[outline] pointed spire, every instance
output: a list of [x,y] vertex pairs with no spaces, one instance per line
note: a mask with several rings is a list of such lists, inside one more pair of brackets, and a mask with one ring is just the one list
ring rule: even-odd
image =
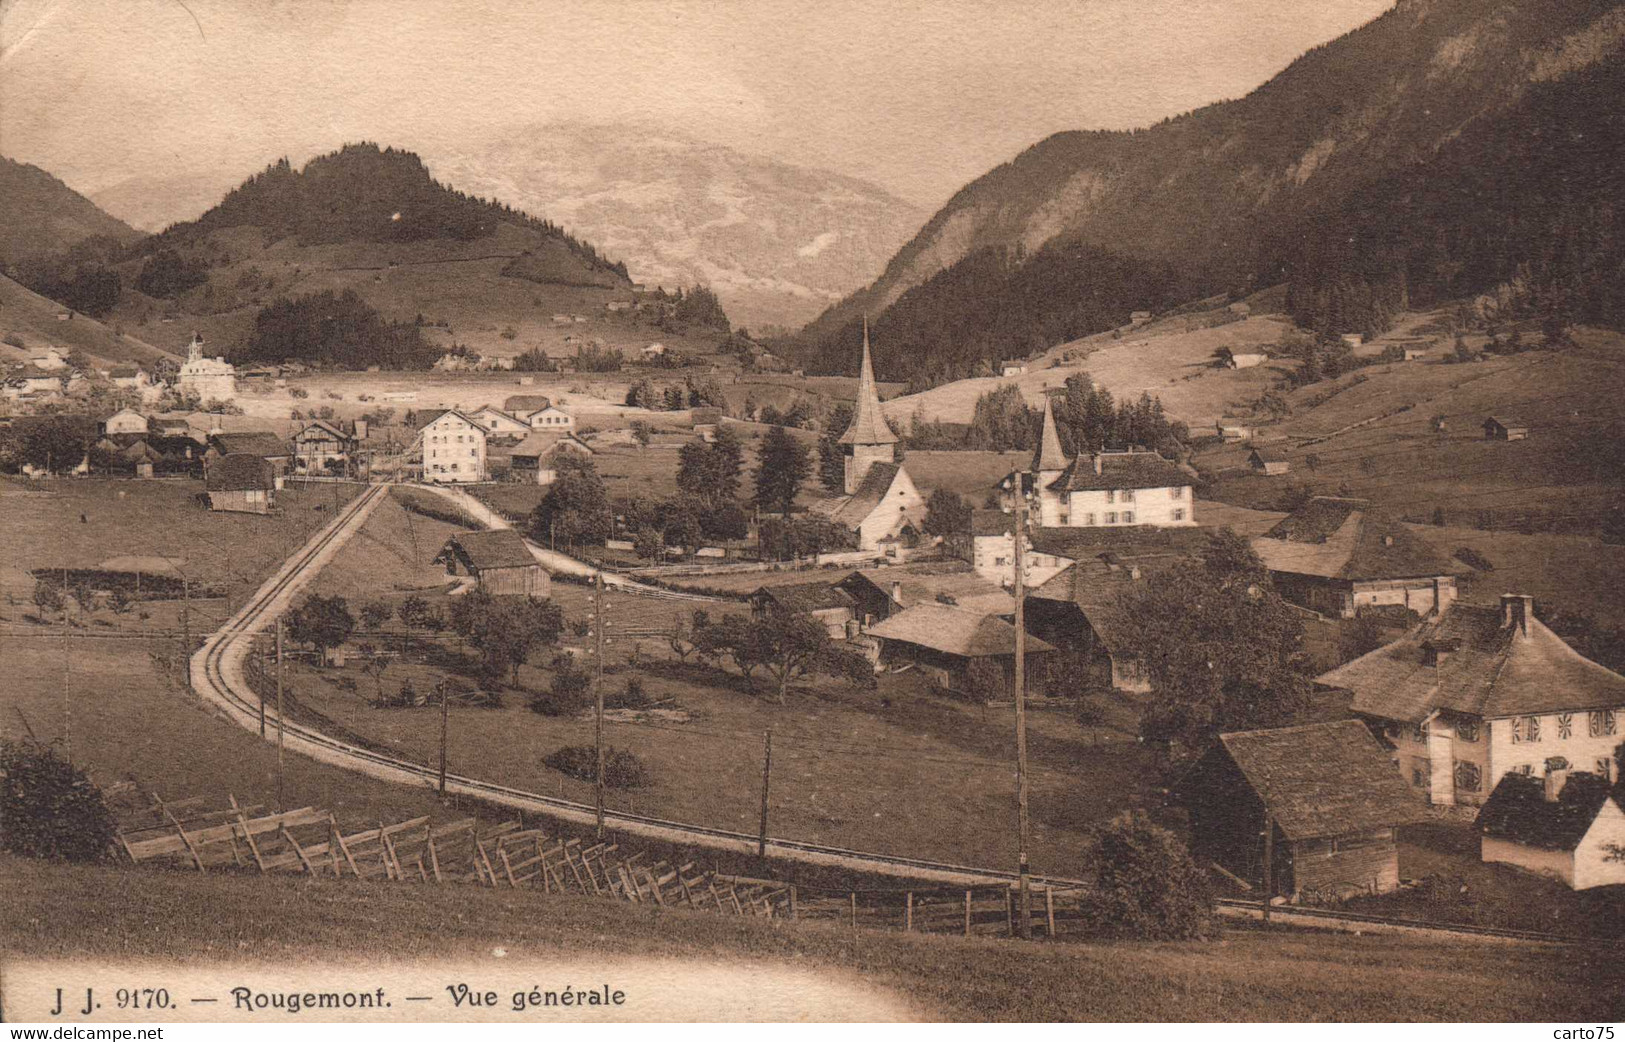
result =
[[863,324],[863,346],[857,394],[852,423],[839,440],[839,444],[866,445],[882,445],[895,444],[898,439],[885,420],[880,404],[873,373],[866,315]]
[[1051,472],[1064,470],[1069,465],[1061,447],[1052,408],[1052,399],[1045,395],[1043,421],[1040,442],[1034,454],[1032,469],[1036,472]]

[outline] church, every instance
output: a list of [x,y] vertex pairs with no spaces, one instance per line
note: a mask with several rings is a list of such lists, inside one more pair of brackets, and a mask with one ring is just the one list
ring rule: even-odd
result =
[[235,369],[221,357],[210,358],[203,355],[203,338],[194,332],[192,340],[188,346],[188,359],[180,368],[177,380],[178,387],[183,391],[195,392],[201,401],[230,401],[236,396]]
[[879,401],[872,366],[868,333],[865,324],[859,384],[852,423],[839,440],[844,459],[844,493],[829,496],[811,505],[810,515],[840,525],[854,534],[859,550],[880,551],[916,544],[923,536],[924,500],[905,468],[894,460],[898,438],[887,423]]

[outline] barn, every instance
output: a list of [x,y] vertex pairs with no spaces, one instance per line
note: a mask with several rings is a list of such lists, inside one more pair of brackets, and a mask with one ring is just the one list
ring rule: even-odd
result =
[[1272,476],[1276,476],[1288,473],[1290,469],[1290,461],[1285,452],[1274,448],[1256,448],[1249,455],[1249,466],[1254,472]]
[[221,511],[268,513],[274,506],[276,479],[275,466],[264,457],[253,453],[234,453],[220,456],[208,465],[205,472],[205,488],[212,510]]
[[[892,670],[917,669],[937,686],[949,691],[1000,699],[1013,697],[1015,628],[1000,617],[945,604],[923,603],[908,607],[867,628],[868,635],[881,641],[880,660],[883,667]],[[1035,636],[1026,637],[1027,694],[1040,697],[1046,693],[1039,665],[1057,649]]]
[[550,579],[520,534],[511,528],[486,531],[466,532],[451,536],[432,563],[444,565],[448,575],[474,577],[481,591],[494,595],[506,594],[545,597],[550,595]]
[[1225,734],[1173,788],[1169,799],[1189,811],[1194,853],[1202,864],[1215,864],[1257,891],[1263,885],[1266,846],[1272,851],[1271,895],[1296,900],[1391,891],[1399,886],[1396,828],[1421,820],[1426,813],[1420,800],[1409,792],[1386,753],[1362,722],[1338,720],[1297,726]]
[[1531,431],[1529,425],[1523,421],[1504,417],[1489,416],[1485,421],[1483,427],[1485,438],[1489,440],[1513,441],[1526,439]]

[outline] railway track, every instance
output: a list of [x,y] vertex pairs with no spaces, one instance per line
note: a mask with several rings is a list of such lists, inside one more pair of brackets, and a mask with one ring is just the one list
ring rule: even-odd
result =
[[[194,655],[189,669],[194,690],[251,733],[258,731],[259,703],[243,673],[253,636],[271,624],[323,562],[357,530],[388,487],[379,485],[363,493],[288,561]],[[1014,872],[842,848],[770,836],[764,847],[768,856],[810,864],[846,868],[870,874],[962,886],[1015,883],[1018,877]],[[1450,936],[1571,945],[1599,945],[1625,949],[1625,941],[1569,937],[1532,931],[1432,922],[1288,905],[1271,913],[1283,920],[1315,926],[1315,920],[1344,928],[1358,924]],[[437,785],[437,769],[346,743],[311,728],[287,721],[283,726],[287,747],[310,758],[395,783],[434,789]],[[606,811],[605,826],[622,833],[681,844],[747,854],[756,852],[760,838],[745,833],[618,811]],[[448,791],[583,826],[595,823],[595,807],[460,775],[447,774]],[[1262,914],[1259,902],[1222,898],[1218,904],[1232,914]],[[1058,889],[1085,888],[1084,880],[1034,875],[1033,882]],[[267,719],[276,722],[274,708],[266,707]]]

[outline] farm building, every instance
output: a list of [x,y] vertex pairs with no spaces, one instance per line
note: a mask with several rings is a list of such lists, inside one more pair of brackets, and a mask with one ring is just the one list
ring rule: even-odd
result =
[[1232,352],[1228,348],[1220,349],[1220,360],[1225,367],[1236,370],[1256,367],[1268,361],[1269,356],[1261,352]]
[[522,437],[531,430],[531,425],[523,419],[500,409],[486,405],[468,415],[485,429],[491,437]]
[[1215,425],[1217,435],[1226,443],[1233,443],[1250,440],[1253,436],[1254,430],[1250,422],[1245,420],[1225,417],[1218,420]]
[[1276,476],[1288,473],[1290,469],[1290,461],[1282,450],[1270,448],[1256,448],[1249,454],[1249,467],[1256,472],[1271,476]]
[[1182,559],[1174,554],[1127,560],[1114,552],[1076,562],[1027,595],[1025,619],[1028,630],[1057,647],[1081,655],[1087,663],[1087,675],[1075,677],[1078,687],[1105,688],[1142,693],[1151,690],[1144,666],[1128,651],[1136,627],[1126,610],[1126,600],[1142,587],[1147,568],[1165,567]]
[[234,453],[220,456],[206,466],[204,477],[205,488],[212,510],[242,512],[267,513],[273,508],[277,481],[274,465],[264,457],[253,453]]
[[[909,607],[867,628],[868,635],[881,641],[880,660],[883,669],[915,668],[928,675],[939,688],[996,700],[1013,697],[1015,627],[995,616],[948,605],[924,603]],[[1045,687],[1038,665],[1056,649],[1036,636],[1026,638],[1028,695],[1045,695]]]
[[150,378],[148,373],[143,369],[137,366],[119,366],[109,370],[108,377],[113,386],[123,389],[142,389],[150,385]]
[[1222,734],[1217,742],[1175,786],[1169,799],[1189,811],[1194,854],[1201,864],[1216,864],[1257,890],[1264,883],[1265,829],[1270,830],[1271,898],[1340,897],[1395,890],[1399,882],[1397,828],[1423,819],[1426,810],[1398,777],[1386,752],[1359,720],[1340,720],[1289,727]]
[[1365,342],[1365,335],[1358,333],[1346,333],[1340,335],[1339,339],[1343,344],[1352,349],[1360,348]]
[[714,441],[716,432],[723,420],[723,414],[721,408],[709,407],[696,407],[691,410],[691,423],[694,431],[707,441]]
[[553,405],[550,397],[538,394],[520,394],[510,396],[504,401],[501,411],[509,415],[517,417],[523,417],[531,413],[547,409]]
[[464,483],[485,481],[486,477],[486,430],[467,415],[454,409],[419,415],[419,447],[421,451],[423,480],[440,483]]
[[1000,375],[1003,377],[1012,377],[1021,375],[1027,372],[1027,367],[1024,363],[1016,362],[1005,362],[1000,369]]
[[148,433],[148,422],[146,417],[136,410],[129,408],[121,408],[102,421],[102,432],[110,436],[117,435],[144,435]]
[[1625,718],[1625,677],[1581,656],[1534,616],[1533,597],[1506,593],[1499,607],[1456,604],[1393,642],[1318,677],[1318,685],[1350,693],[1350,710],[1382,729],[1408,782],[1434,804],[1481,804],[1504,776],[1513,772],[1540,775],[1560,763],[1603,772],[1610,770]]
[[1317,496],[1252,542],[1252,547],[1271,573],[1278,591],[1291,603],[1329,616],[1351,618],[1362,608],[1388,606],[1408,608],[1422,617],[1453,602],[1458,592],[1453,566],[1406,527],[1361,499]]
[[575,426],[575,417],[556,405],[526,414],[522,417],[532,430],[552,432],[566,432],[573,431]]
[[1531,431],[1529,425],[1523,421],[1500,417],[1490,416],[1485,420],[1483,427],[1485,438],[1489,440],[1513,441],[1526,439]]
[[[976,574],[990,582],[1008,587],[1014,585],[1014,515],[998,509],[973,510],[971,522],[972,562]],[[1072,563],[1072,559],[1034,549],[1034,533],[1030,529],[1023,545],[1023,583],[1029,588],[1035,588],[1047,581]]]
[[1625,858],[1610,858],[1611,846],[1625,846],[1625,784],[1617,783],[1609,774],[1549,769],[1543,779],[1516,773],[1503,777],[1481,809],[1474,825],[1480,836],[1482,861],[1509,864],[1559,879],[1576,891],[1609,885],[1625,885]]
[[206,466],[228,455],[250,454],[260,456],[272,464],[274,474],[279,480],[287,473],[293,456],[290,447],[272,431],[259,431],[215,432],[207,436],[208,447],[204,455]]
[[444,565],[448,575],[474,577],[481,591],[494,595],[504,594],[545,597],[550,594],[550,578],[519,533],[511,528],[459,533],[450,537],[432,563]]
[[537,431],[528,435],[509,451],[510,468],[509,479],[523,483],[550,484],[557,479],[557,461],[561,453],[574,453],[588,457],[597,454],[590,445],[572,433],[553,433]]
[[807,615],[825,627],[831,640],[856,635],[860,620],[858,599],[840,585],[822,581],[761,587],[748,596],[754,618],[760,619],[770,611],[778,610]]
[[30,357],[28,363],[36,368],[44,370],[59,370],[68,367],[67,358],[57,349],[53,347],[47,347],[41,353]]
[[1403,355],[1404,361],[1415,361],[1427,358],[1429,354],[1428,348],[1407,347],[1403,349]]

